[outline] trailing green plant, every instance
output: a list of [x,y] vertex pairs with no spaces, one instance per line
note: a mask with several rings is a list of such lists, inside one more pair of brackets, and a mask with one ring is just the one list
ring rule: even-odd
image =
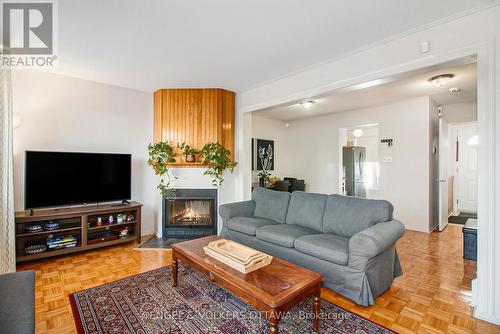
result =
[[234,167],[234,163],[230,157],[231,152],[228,150],[221,144],[217,141],[218,142],[212,142],[205,144],[200,152],[202,157],[202,164],[207,168],[204,173],[204,175],[209,175],[212,179],[212,184],[216,186],[220,186],[223,181],[223,174],[226,169],[228,169],[232,172]]
[[195,155],[200,153],[200,151],[194,148],[192,148],[184,142],[181,145],[177,144],[177,147],[185,156],[190,155]]
[[152,144],[150,143],[148,146],[148,153],[149,155],[148,164],[152,166],[154,170],[155,174],[160,176],[160,183],[157,187],[165,198],[170,198],[175,197],[175,189],[171,187],[172,179],[169,173],[169,164],[176,162],[174,149],[169,142],[159,142]]

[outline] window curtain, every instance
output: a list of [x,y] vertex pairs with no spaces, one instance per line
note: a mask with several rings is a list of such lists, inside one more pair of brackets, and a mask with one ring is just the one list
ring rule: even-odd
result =
[[0,67],[0,164],[0,273],[13,272],[16,270],[15,257],[15,233],[14,210],[13,175],[13,131],[12,88],[10,68]]

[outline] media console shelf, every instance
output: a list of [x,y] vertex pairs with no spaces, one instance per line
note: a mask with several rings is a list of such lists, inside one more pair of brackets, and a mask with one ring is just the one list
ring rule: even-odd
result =
[[[77,252],[134,241],[141,242],[141,204],[137,202],[130,202],[129,204],[117,205],[100,205],[53,209],[45,209],[35,210],[32,215],[29,211],[17,212],[15,217],[16,229],[16,258],[17,262],[29,261]],[[128,234],[120,236],[120,231],[128,229]],[[108,224],[109,216],[113,216],[113,224]],[[118,215],[123,218],[118,222]],[[101,218],[101,223],[98,223],[98,218]],[[43,251],[36,253],[37,249]],[[45,224],[53,224],[51,227]],[[54,229],[47,230],[50,227]]]

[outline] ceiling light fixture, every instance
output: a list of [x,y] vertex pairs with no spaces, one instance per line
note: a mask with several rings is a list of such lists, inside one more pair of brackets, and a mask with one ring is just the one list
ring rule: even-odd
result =
[[363,134],[363,130],[360,128],[356,128],[358,129],[354,129],[353,132],[354,137],[358,138],[362,136]]
[[315,102],[316,101],[310,100],[306,100],[308,101],[305,101],[299,104],[302,106],[307,109],[311,108]]
[[451,79],[456,75],[452,74],[443,74],[435,76],[434,76],[429,79],[428,78],[428,82],[437,87],[440,87],[445,85],[451,81]]

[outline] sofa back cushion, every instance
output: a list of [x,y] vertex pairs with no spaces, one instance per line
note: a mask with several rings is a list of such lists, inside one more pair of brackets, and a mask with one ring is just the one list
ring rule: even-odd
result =
[[345,196],[335,194],[328,196],[323,225],[323,232],[330,233],[346,237],[350,237],[359,232],[377,223],[392,220],[393,214],[393,207],[390,202],[383,200],[376,200]]
[[294,224],[312,229],[321,233],[323,229],[322,225],[324,216],[325,208],[328,196],[324,194],[308,193],[300,191],[296,191],[291,194],[290,203],[286,219],[286,224]]
[[256,204],[255,209],[254,216],[258,218],[270,219],[279,223],[285,223],[285,220],[287,213],[288,206],[290,198],[290,193],[286,192],[280,192],[272,190],[256,187],[253,192],[252,197]]

